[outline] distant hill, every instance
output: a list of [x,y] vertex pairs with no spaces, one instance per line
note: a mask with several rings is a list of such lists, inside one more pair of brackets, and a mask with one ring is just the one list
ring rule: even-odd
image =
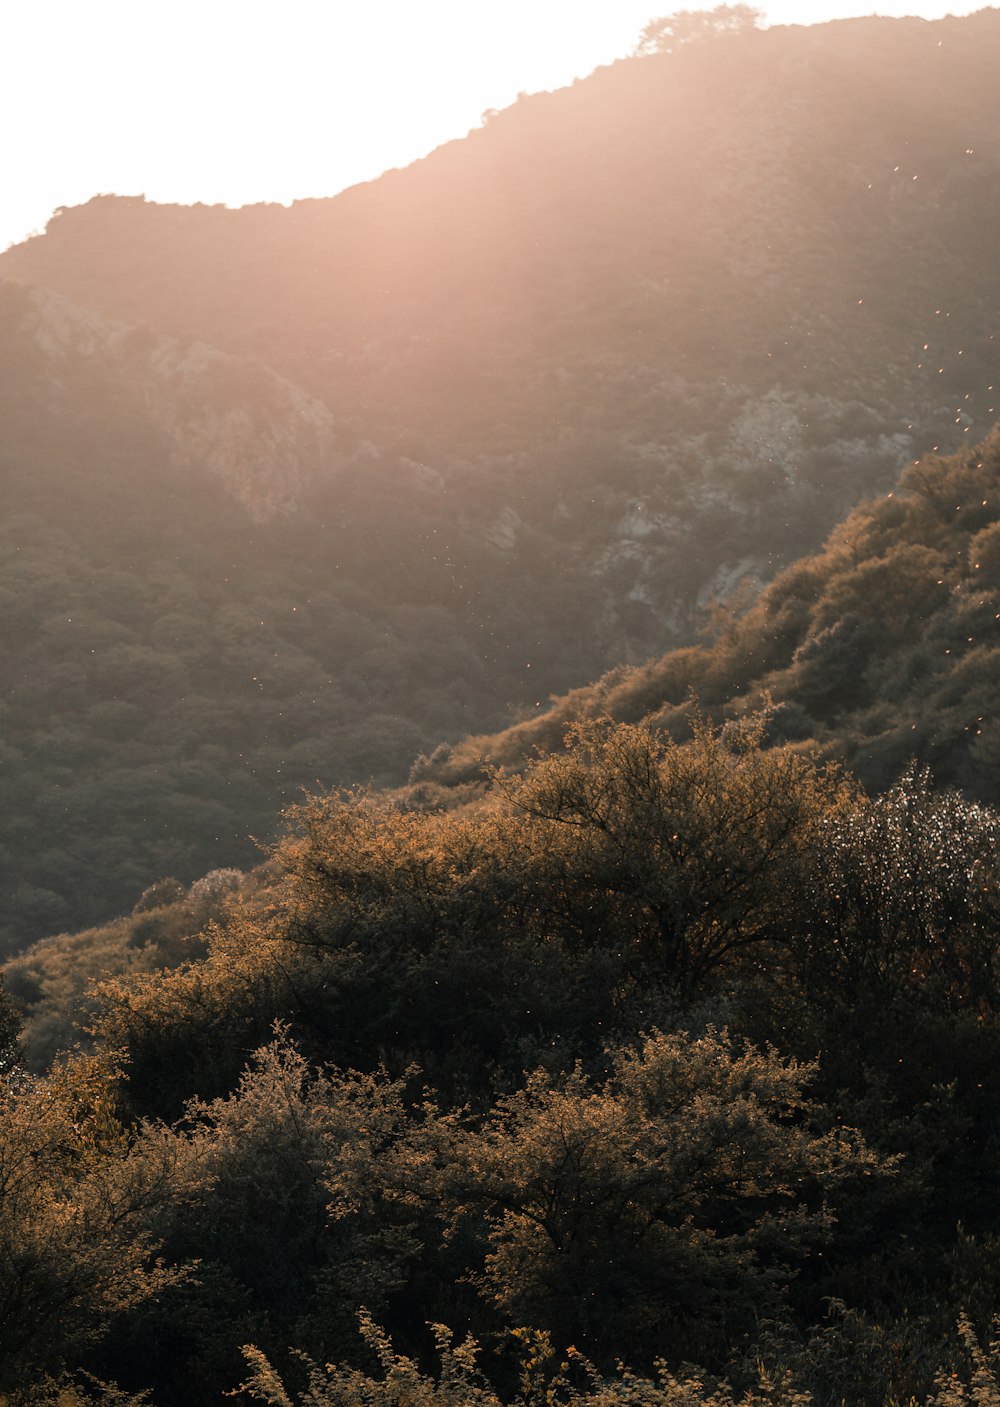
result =
[[399,455],[442,475],[438,519],[455,535],[475,524],[511,541],[547,591],[552,585],[540,566],[552,541],[571,543],[566,571],[602,575],[599,633],[609,662],[658,650],[686,632],[694,602],[743,573],[762,578],[809,547],[873,484],[890,482],[908,457],[986,434],[996,415],[1000,352],[994,340],[1000,297],[992,234],[1000,221],[1000,99],[993,78],[1000,12],[932,23],[873,19],[751,32],[614,64],[560,92],[530,96],[424,160],[330,199],[236,210],[156,206],[138,198],[101,197],[55,217],[44,234],[0,256],[0,274],[48,286],[105,315],[258,359],[307,389],[381,452],[371,476]]
[[233,211],[106,196],[55,216],[45,233],[0,256],[4,555],[0,578],[11,628],[0,681],[5,776],[13,801],[0,836],[0,861],[9,869],[6,944],[115,916],[156,878],[252,862],[251,832],[267,838],[279,808],[303,786],[403,782],[412,759],[469,734],[490,733],[608,670],[692,645],[718,598],[740,602],[821,541],[844,513],[932,446],[948,452],[984,436],[997,416],[1000,186],[1000,98],[993,75],[1000,11],[938,22],[869,20],[753,32],[617,63],[558,93],[529,96],[419,163],[327,200]]
[[980,801],[1000,802],[1000,426],[984,443],[947,457],[930,456],[907,469],[893,492],[861,504],[836,528],[823,549],[786,569],[744,613],[719,609],[706,643],[671,652],[638,668],[621,668],[555,701],[545,713],[497,735],[477,737],[423,759],[414,770],[416,797],[441,801],[449,789],[474,790],[481,780],[483,757],[520,769],[541,749],[557,748],[569,723],[606,714],[623,721],[647,720],[682,738],[700,711],[724,721],[770,707],[769,737],[845,762],[871,789],[885,790],[911,762],[930,767],[935,783],[958,785]]

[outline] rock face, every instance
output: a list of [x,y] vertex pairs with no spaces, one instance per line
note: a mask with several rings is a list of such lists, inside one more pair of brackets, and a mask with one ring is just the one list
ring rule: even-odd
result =
[[152,413],[170,432],[175,463],[191,468],[201,466],[221,480],[231,495],[240,501],[254,520],[261,523],[298,509],[311,478],[333,467],[333,417],[326,407],[289,382],[257,364],[230,358],[203,344],[184,347],[167,342],[154,348],[142,379],[142,392]]
[[225,354],[205,344],[160,339],[149,328],[136,328],[108,320],[49,291],[31,288],[22,301],[24,328],[49,362],[50,384],[58,395],[60,362],[70,357],[87,359],[121,397],[132,399],[166,439],[171,469],[206,473],[219,481],[258,524],[297,510],[311,481],[336,469],[333,415],[325,406],[279,375],[255,362]]

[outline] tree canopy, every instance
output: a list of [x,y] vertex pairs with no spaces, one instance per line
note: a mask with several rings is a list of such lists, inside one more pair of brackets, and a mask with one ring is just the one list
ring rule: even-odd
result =
[[[771,746],[769,713],[720,727],[698,717],[687,739],[605,718],[578,725],[520,775],[493,767],[478,801],[445,811],[373,791],[318,793],[289,809],[270,862],[252,877],[221,871],[186,889],[171,879],[151,887],[99,953],[119,969],[88,996],[89,1046],[32,1075],[8,1066],[0,1092],[0,1391],[20,1403],[130,1404],[151,1388],[158,1407],[206,1407],[240,1383],[248,1401],[549,1407],[688,1402],[708,1407],[841,1400],[866,1407],[902,1400],[938,1407],[990,1369],[979,1344],[1000,1304],[995,1218],[998,1145],[993,1088],[1000,1047],[997,814],[910,771],[880,796],[790,745]],[[55,997],[58,945],[10,968]],[[166,965],[128,963],[143,940]]]

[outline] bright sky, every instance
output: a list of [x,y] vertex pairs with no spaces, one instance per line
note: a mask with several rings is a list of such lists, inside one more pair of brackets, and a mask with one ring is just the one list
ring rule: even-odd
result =
[[[56,206],[82,203],[97,193],[140,194],[161,202],[240,204],[328,195],[412,160],[477,125],[483,110],[508,106],[519,93],[559,87],[629,52],[649,18],[682,9],[715,8],[698,0],[7,0],[0,22],[5,64],[0,93],[0,250],[43,227]],[[884,16],[966,14],[985,4],[906,0],[756,0],[769,23],[811,23],[875,10]]]

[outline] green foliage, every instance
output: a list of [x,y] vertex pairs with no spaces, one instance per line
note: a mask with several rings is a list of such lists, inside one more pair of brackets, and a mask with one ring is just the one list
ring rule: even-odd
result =
[[823,842],[816,855],[815,885],[803,924],[799,954],[822,966],[807,980],[825,992],[841,991],[848,1002],[866,993],[886,1004],[913,993],[959,1010],[996,1011],[1000,994],[996,986],[997,942],[1000,920],[997,864],[1000,820],[994,811],[966,800],[956,793],[933,791],[928,773],[910,769],[887,793],[825,818]]
[[[0,992],[0,1385],[10,1403],[207,1407],[248,1373],[243,1397],[287,1407],[776,1407],[994,1404],[998,1353],[983,1332],[1000,1307],[997,1253],[998,884],[998,441],[911,465],[892,494],[856,507],[815,554],[784,571],[756,598],[736,581],[768,578],[925,443],[958,444],[995,417],[996,13],[943,23],[775,29],[714,44],[682,41],[754,23],[739,6],[650,23],[646,47],[678,50],[613,66],[563,94],[526,99],[462,143],[335,201],[231,213],[98,199],[1,262],[143,328],[113,327],[23,286],[0,285],[0,392],[6,508],[0,543],[6,941],[55,932],[4,969],[35,1068],[90,1022],[94,1045],[34,1077],[15,1065],[13,1011]],[[335,461],[317,478],[267,479],[308,398],[265,368],[275,365],[332,409]],[[301,787],[266,871],[243,880],[248,830],[274,838],[274,811]],[[247,481],[214,478],[238,422],[249,426]],[[408,791],[338,790],[342,784],[399,780],[417,753]],[[164,342],[162,332],[227,346],[241,361]],[[855,766],[874,796],[821,762],[834,755]],[[647,655],[551,702],[547,692]],[[923,765],[972,796],[933,790]]]
[[[50,461],[33,466],[25,448],[25,514],[9,513],[0,532],[0,593],[13,624],[5,662],[2,754],[11,796],[0,839],[0,863],[9,869],[8,900],[0,925],[0,955],[41,936],[104,923],[127,910],[160,875],[175,874],[187,884],[212,865],[250,867],[260,854],[249,834],[272,838],[276,813],[307,785],[402,780],[416,751],[485,717],[471,705],[472,693],[486,689],[483,671],[446,605],[399,603],[369,578],[370,562],[357,544],[351,573],[369,584],[341,589],[342,562],[318,583],[316,559],[336,550],[319,508],[310,543],[274,527],[265,570],[248,538],[245,514],[210,485],[182,490],[204,510],[190,515],[172,506],[177,492],[146,453],[143,483],[126,485],[114,520],[102,511],[101,469],[88,465],[57,499]],[[498,725],[507,716],[503,706],[486,708]],[[435,595],[428,583],[405,595]]]
[[[619,1364],[615,1376],[603,1376],[573,1347],[561,1359],[545,1332],[517,1329],[512,1332],[522,1350],[521,1388],[510,1407],[811,1407],[811,1395],[797,1391],[781,1371],[775,1377],[761,1364],[757,1386],[736,1398],[725,1382],[713,1387],[692,1376],[677,1377],[660,1361],[654,1378],[641,1377]],[[502,1401],[483,1380],[477,1366],[480,1347],[471,1336],[455,1346],[451,1331],[441,1325],[431,1325],[439,1364],[436,1375],[423,1372],[415,1361],[397,1352],[385,1332],[364,1311],[360,1317],[361,1333],[378,1361],[383,1376],[374,1378],[364,1372],[329,1364],[323,1369],[310,1363],[308,1386],[298,1399],[299,1407],[388,1407],[501,1407]],[[275,1407],[293,1407],[293,1401],[271,1363],[257,1347],[249,1345],[242,1350],[252,1372],[241,1388],[251,1399]]]
[[481,1100],[492,1079],[516,1080],[525,1065],[564,1061],[569,1050],[597,1056],[604,1041],[631,1037],[642,1023],[667,1020],[672,1007],[708,994],[755,949],[779,945],[796,922],[796,905],[808,891],[811,857],[831,816],[848,804],[851,788],[788,750],[762,748],[763,719],[718,731],[699,723],[691,740],[680,745],[638,726],[600,722],[570,731],[562,753],[540,759],[524,780],[494,772],[492,790],[478,805],[459,812],[427,813],[369,794],[319,796],[288,810],[289,831],[273,855],[283,877],[263,905],[236,909],[208,938],[208,957],[160,980],[136,975],[105,986],[98,1024],[105,1041],[130,1053],[132,1097],[142,1112],[175,1118],[193,1088],[208,1096],[230,1089],[239,1075],[247,1048],[264,1040],[275,1017],[288,1022],[315,1058],[367,1069],[384,1058],[398,1074],[412,1061],[453,1098]]
[[[0,577],[5,626],[2,760],[9,798],[0,839],[5,950],[71,927],[103,925],[160,876],[253,862],[248,833],[273,840],[273,816],[305,787],[401,782],[414,756],[545,712],[549,694],[696,639],[705,600],[763,580],[815,545],[862,495],[883,489],[923,447],[967,445],[994,423],[997,184],[989,155],[1000,118],[990,62],[998,37],[994,13],[927,24],[753,27],[740,5],[664,21],[674,39],[736,27],[731,37],[610,65],[560,94],[537,94],[423,161],[331,200],[232,211],[104,197],[57,215],[46,234],[2,255],[0,301],[0,414],[5,492]],[[694,681],[708,708],[765,688],[772,669],[787,674],[780,698],[800,708],[796,737],[847,748],[871,786],[887,786],[912,751],[962,783],[993,769],[988,706],[996,681],[985,607],[939,612],[940,637],[886,651],[878,629],[857,628],[846,591],[841,616],[812,620],[807,596],[743,626],[731,649],[645,669],[629,701],[620,678],[590,712],[676,710]],[[940,503],[922,515],[949,572],[856,539],[851,549],[875,560],[860,606],[884,589],[909,634],[923,634],[914,613],[954,571]],[[479,743],[457,749],[451,776],[475,777]],[[859,718],[830,672],[847,667],[865,706]],[[300,438],[318,414],[328,452]],[[544,722],[551,746],[569,716]]]
[[964,1362],[961,1368],[955,1371],[940,1373],[935,1384],[936,1390],[928,1400],[927,1407],[997,1407],[1000,1402],[1000,1320],[992,1324],[993,1336],[984,1349],[970,1321],[963,1315],[959,1321],[958,1330]]
[[265,871],[260,868],[249,876],[233,870],[212,873],[186,889],[173,879],[161,880],[144,891],[130,916],[101,927],[45,938],[7,962],[0,971],[23,1024],[20,1044],[27,1067],[37,1073],[47,1068],[59,1052],[88,1039],[87,1030],[96,1009],[92,990],[98,982],[129,974],[155,972],[187,963],[205,954],[203,931],[210,921],[220,917],[227,903],[239,892],[248,900],[265,881]]
[[[45,1078],[9,1077],[0,1122],[0,1250],[18,1294],[0,1299],[9,1389],[75,1393],[85,1370],[126,1401],[150,1387],[159,1407],[205,1407],[240,1379],[239,1343],[251,1344],[245,1398],[275,1402],[571,1407],[653,1404],[754,1407],[843,1401],[866,1407],[985,1389],[986,1358],[966,1371],[949,1335],[960,1312],[980,1326],[997,1313],[994,1073],[1000,1056],[995,976],[997,815],[911,773],[877,798],[793,749],[766,746],[772,713],[715,729],[692,711],[690,738],[677,743],[638,723],[587,722],[519,777],[498,770],[478,804],[432,814],[370,792],[309,797],[287,814],[288,829],[264,875],[211,874],[180,898],[169,883],[142,897],[124,931],[155,946],[183,912],[213,913],[204,955],[162,971],[123,972],[97,991],[96,1055],[66,1058]],[[439,1368],[429,1369],[424,1322],[459,1326],[435,1331]]]
[[20,1052],[18,1041],[21,1030],[21,1021],[12,1001],[6,984],[0,974],[0,1079],[9,1077],[14,1068],[20,1063]]
[[[479,1349],[471,1337],[454,1346],[450,1331],[442,1325],[432,1326],[440,1367],[437,1380],[423,1374],[414,1361],[395,1352],[389,1338],[365,1310],[360,1312],[361,1334],[385,1375],[380,1381],[358,1370],[328,1366],[325,1370],[310,1364],[308,1388],[300,1398],[301,1407],[350,1407],[362,1401],[375,1407],[461,1407],[500,1407],[500,1400],[482,1380],[475,1367]],[[252,1374],[240,1390],[274,1407],[292,1407],[292,1403],[272,1365],[256,1347],[248,1344],[243,1351]]]
[[[350,1344],[356,1311],[362,1302],[380,1309],[405,1280],[406,1269],[421,1246],[421,1221],[433,1222],[449,1122],[427,1105],[414,1112],[403,1099],[403,1086],[384,1077],[311,1070],[299,1053],[280,1035],[252,1056],[236,1090],[223,1100],[190,1102],[186,1112],[188,1154],[203,1180],[203,1194],[174,1228],[165,1248],[175,1260],[194,1254],[227,1291],[231,1304],[230,1345],[239,1333],[267,1333],[269,1342],[282,1348],[291,1337],[329,1354]],[[132,1331],[137,1335],[171,1333],[170,1326],[155,1320],[144,1330],[141,1319]],[[266,1322],[249,1307],[267,1306]]]
[[123,1390],[113,1383],[103,1382],[89,1374],[62,1374],[57,1379],[49,1375],[28,1385],[24,1384],[12,1393],[0,1396],[1,1407],[149,1407],[150,1401],[149,1393],[144,1390],[134,1394]]

